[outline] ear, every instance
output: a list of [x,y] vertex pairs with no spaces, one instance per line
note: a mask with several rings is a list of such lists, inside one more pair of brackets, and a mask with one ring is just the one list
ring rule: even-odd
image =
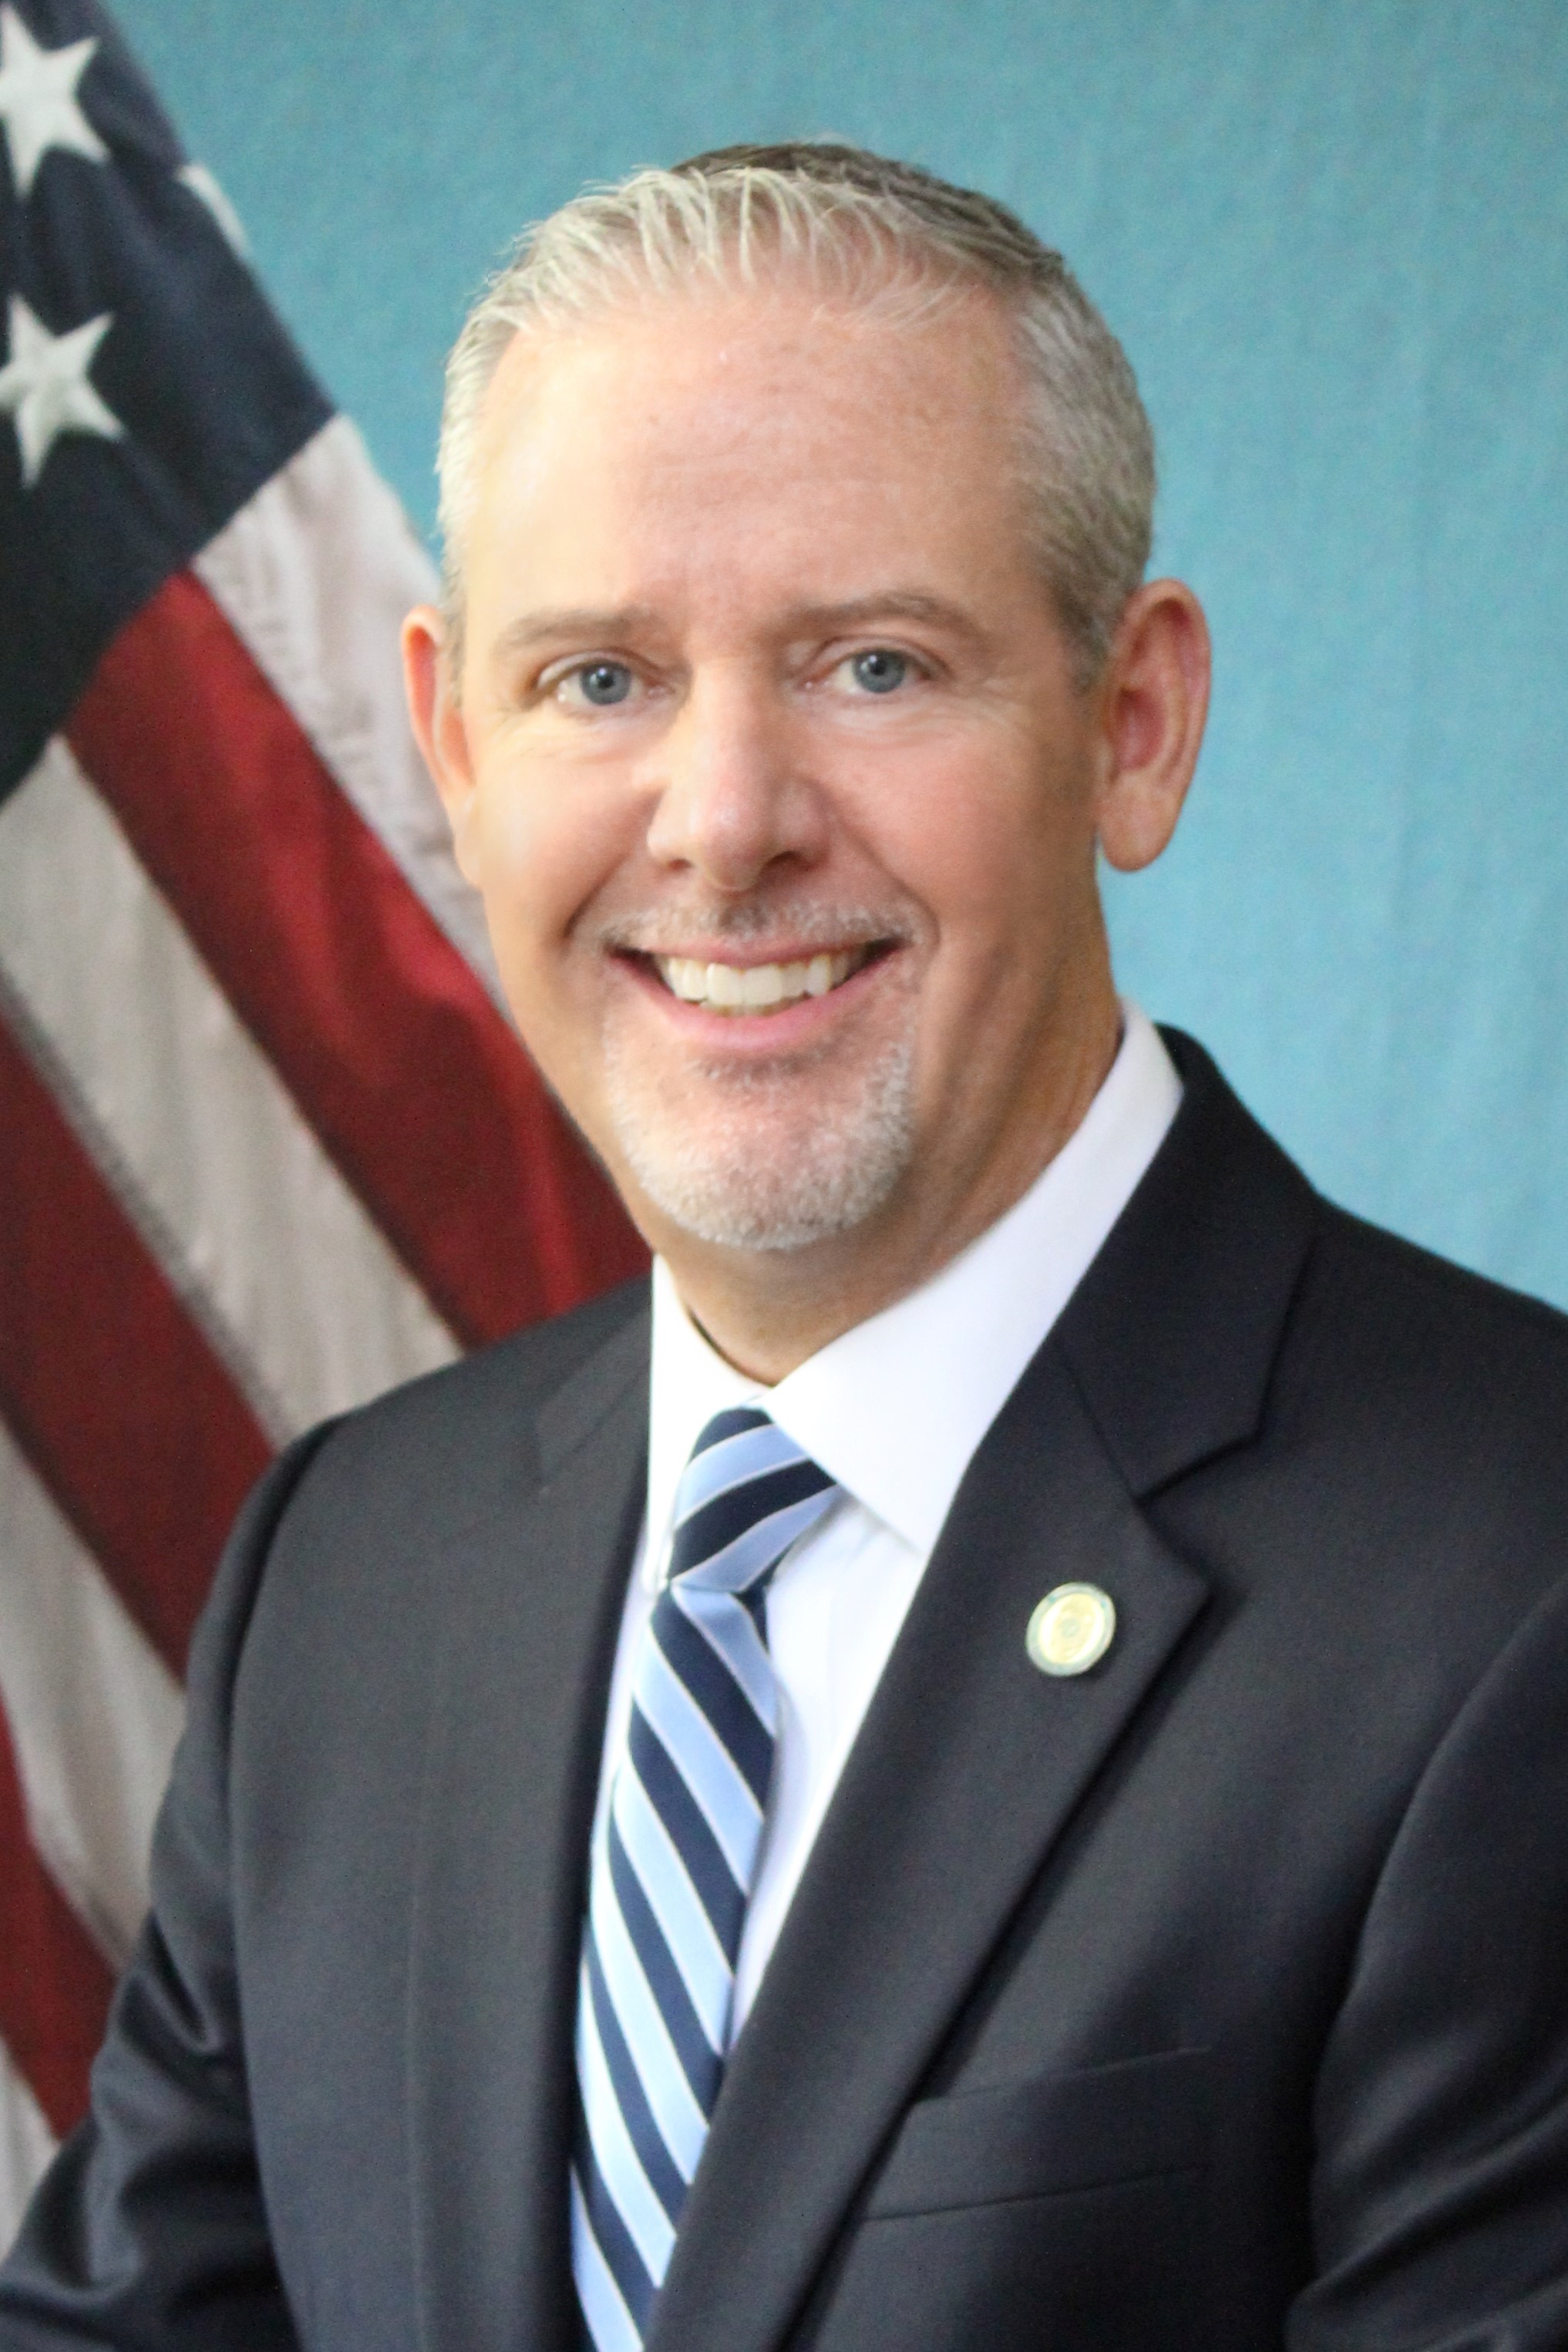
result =
[[1149,865],[1164,850],[1174,830],[1197,760],[1208,707],[1211,665],[1209,633],[1202,607],[1193,592],[1177,580],[1158,580],[1140,587],[1125,609],[1099,688],[1105,760],[1096,802],[1097,832],[1103,854],[1113,867],[1129,872]]
[[434,606],[421,605],[410,613],[403,625],[401,644],[405,690],[414,733],[443,803],[452,832],[457,862],[465,877],[478,887],[473,824],[476,787],[466,726],[455,693],[444,618]]

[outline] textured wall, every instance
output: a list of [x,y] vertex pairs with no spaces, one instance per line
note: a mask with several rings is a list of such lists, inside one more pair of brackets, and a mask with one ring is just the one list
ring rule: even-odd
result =
[[1123,977],[1153,1012],[1194,1026],[1316,1179],[1349,1204],[1485,1269],[1568,1303],[1568,814],[1564,670],[1568,649],[1568,9],[1541,0],[619,0],[377,1],[121,0],[121,15],[195,151],[216,170],[244,215],[261,269],[307,351],[421,520],[427,520],[440,360],[467,296],[511,230],[591,178],[733,138],[831,131],[903,152],[1004,195],[1070,256],[1131,350],[1160,433],[1164,482],[1157,562],[1188,576],[1209,603],[1220,655],[1213,730],[1183,836],[1159,869],[1112,892]]

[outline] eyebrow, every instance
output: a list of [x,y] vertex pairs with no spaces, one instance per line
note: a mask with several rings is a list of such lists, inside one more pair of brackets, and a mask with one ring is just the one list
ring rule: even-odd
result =
[[961,606],[924,592],[904,589],[891,589],[841,602],[797,607],[790,616],[790,626],[833,634],[869,625],[879,621],[901,619],[940,627],[975,641],[984,634],[973,617]]
[[545,609],[520,616],[505,628],[495,642],[492,657],[504,663],[542,645],[562,640],[588,643],[616,641],[654,625],[657,617],[651,607],[630,605],[613,609],[584,608]]
[[[904,620],[939,627],[977,642],[984,632],[962,607],[920,590],[891,589],[838,602],[805,604],[791,609],[784,616],[784,632],[835,635],[883,621]],[[652,606],[633,604],[614,608],[547,608],[520,616],[500,632],[492,657],[502,665],[551,643],[616,643],[658,625],[658,616]]]

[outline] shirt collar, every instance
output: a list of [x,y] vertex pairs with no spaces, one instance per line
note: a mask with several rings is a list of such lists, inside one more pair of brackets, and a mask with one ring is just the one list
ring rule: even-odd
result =
[[647,1560],[651,1573],[661,1571],[678,1482],[697,1436],[715,1411],[761,1401],[782,1428],[862,1505],[922,1555],[931,1550],[965,1470],[995,1415],[1071,1297],[1163,1141],[1181,1100],[1181,1082],[1153,1026],[1136,1005],[1123,1002],[1123,1038],[1114,1064],[1079,1127],[1017,1202],[954,1259],[914,1292],[833,1340],[770,1390],[744,1377],[719,1355],[684,1310],[668,1266],[654,1261]]

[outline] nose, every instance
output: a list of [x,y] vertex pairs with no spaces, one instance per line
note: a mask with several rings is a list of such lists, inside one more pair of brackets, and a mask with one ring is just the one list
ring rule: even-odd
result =
[[812,864],[826,848],[826,814],[822,794],[802,764],[800,738],[772,681],[737,669],[695,677],[660,742],[656,771],[648,780],[657,797],[647,836],[648,853],[663,866],[689,867],[713,889],[730,895],[743,894],[783,859]]

